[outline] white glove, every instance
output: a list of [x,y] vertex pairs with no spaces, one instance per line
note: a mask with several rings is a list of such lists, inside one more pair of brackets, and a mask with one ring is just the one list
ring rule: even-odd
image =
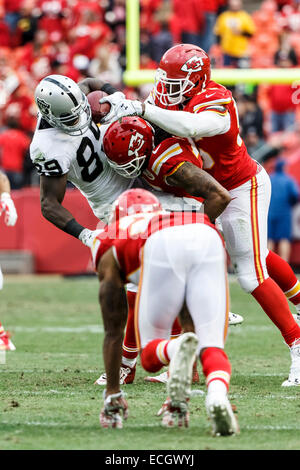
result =
[[9,226],[14,226],[16,222],[18,217],[14,203],[9,193],[5,192],[4,191],[1,195],[0,200],[0,217],[4,211],[5,215],[5,216],[4,220],[6,225]]
[[99,100],[100,105],[101,104],[106,102],[111,104],[111,108],[109,113],[101,120],[101,123],[108,123],[113,122],[112,119],[115,115],[114,110],[116,105],[118,105],[121,101],[126,100],[124,93],[120,92],[116,92],[114,93],[106,96]]
[[126,116],[139,116],[143,114],[143,110],[142,103],[137,100],[128,100],[124,99],[117,104],[112,105],[111,112],[106,115],[102,121],[104,123],[113,122]]
[[104,399],[104,406],[101,411],[99,416],[100,424],[102,428],[113,428],[122,429],[123,425],[122,413],[125,421],[128,417],[128,405],[126,400],[123,391],[119,391],[121,392],[115,394],[109,395]]
[[80,234],[78,238],[84,245],[90,248],[92,247],[94,239],[95,239],[97,235],[103,231],[103,229],[95,230],[93,231],[88,229],[84,229]]

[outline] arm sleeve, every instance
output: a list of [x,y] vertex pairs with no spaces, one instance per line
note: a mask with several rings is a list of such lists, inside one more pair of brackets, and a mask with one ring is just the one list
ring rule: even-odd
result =
[[190,137],[195,139],[203,137],[210,137],[228,132],[230,125],[230,116],[228,112],[222,115],[211,111],[204,111],[198,114],[191,113],[184,111],[172,111],[163,109],[146,103],[143,117],[147,120],[157,125],[169,133],[181,137]]

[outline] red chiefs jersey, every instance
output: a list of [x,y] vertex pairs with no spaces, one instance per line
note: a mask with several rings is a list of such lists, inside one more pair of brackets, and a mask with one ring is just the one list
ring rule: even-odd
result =
[[[184,189],[168,184],[167,177],[170,176],[178,170],[180,166],[187,162],[193,163],[197,167],[202,168],[202,159],[196,146],[191,139],[185,139],[177,137],[171,137],[160,143],[153,151],[148,163],[147,168],[143,171],[142,176],[143,178],[152,188],[173,194],[179,197],[191,197]],[[200,202],[202,202],[203,198],[192,197]]]
[[[213,112],[224,113],[229,113],[231,120],[230,128],[226,133],[209,137],[204,137],[195,142],[203,160],[203,168],[228,190],[232,189],[244,183],[256,174],[257,168],[256,162],[252,160],[247,151],[245,144],[239,134],[239,122],[236,104],[230,91],[223,86],[212,81],[210,81],[205,89],[190,99],[188,103],[184,106],[183,110],[192,113],[198,113],[209,110]],[[162,106],[156,98],[155,105],[171,110],[179,110],[181,106]],[[150,97],[153,101],[153,92]],[[224,108],[223,112],[220,107]]]
[[92,253],[94,264],[96,268],[102,256],[108,249],[113,248],[115,257],[127,282],[132,282],[137,284],[139,279],[139,270],[141,261],[140,252],[149,237],[158,231],[172,226],[185,225],[199,223],[211,226],[215,230],[215,226],[211,224],[208,218],[205,214],[197,212],[170,212],[160,211],[160,212],[136,214],[122,218],[118,221],[108,225],[102,233],[97,236],[93,244]]

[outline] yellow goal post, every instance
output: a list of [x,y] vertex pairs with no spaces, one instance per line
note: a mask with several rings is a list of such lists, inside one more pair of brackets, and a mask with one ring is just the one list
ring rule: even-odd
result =
[[[124,83],[129,86],[138,86],[144,84],[154,82],[155,70],[140,70],[140,4],[139,0],[126,0],[126,70],[124,71],[123,78]],[[225,85],[231,85],[241,83],[247,84],[270,83],[274,84],[279,83],[283,84],[288,83],[295,84],[295,88],[300,82],[300,67],[294,68],[264,68],[256,69],[252,68],[246,69],[212,69],[212,79]]]

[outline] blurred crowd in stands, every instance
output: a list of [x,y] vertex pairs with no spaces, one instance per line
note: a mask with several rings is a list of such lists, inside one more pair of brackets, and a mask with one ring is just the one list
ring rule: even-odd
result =
[[[38,184],[38,178],[28,158],[28,149],[36,120],[36,110],[33,99],[34,89],[39,80],[51,73],[64,74],[77,81],[87,76],[98,77],[124,90],[128,97],[144,99],[149,94],[149,85],[133,89],[125,87],[122,81],[122,73],[126,66],[125,36],[126,0],[0,0],[0,167],[8,174],[13,189]],[[141,68],[155,69],[164,51],[173,45],[182,42],[195,43],[209,52],[214,67],[253,67],[258,68],[281,67],[297,67],[300,59],[300,2],[296,0],[266,0],[259,3],[257,11],[251,11],[251,1],[236,0],[140,0],[140,36]],[[296,85],[263,85],[255,86],[238,85],[232,88],[239,110],[241,131],[251,155],[259,161],[270,164],[270,172],[276,156],[287,160],[286,171],[294,175],[300,185],[300,90]]]

